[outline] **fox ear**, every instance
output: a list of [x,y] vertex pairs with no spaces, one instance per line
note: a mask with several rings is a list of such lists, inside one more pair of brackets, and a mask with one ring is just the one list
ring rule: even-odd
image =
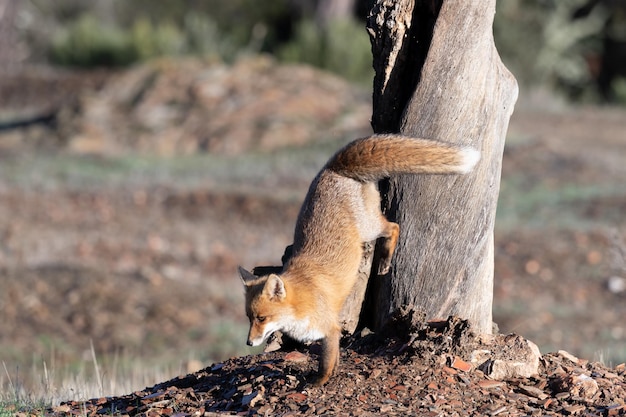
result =
[[272,274],[269,275],[263,290],[267,297],[272,301],[282,301],[286,297],[286,293],[284,283],[278,275]]
[[242,267],[240,265],[238,268],[244,287],[249,285],[254,281],[258,279],[258,277],[253,274]]

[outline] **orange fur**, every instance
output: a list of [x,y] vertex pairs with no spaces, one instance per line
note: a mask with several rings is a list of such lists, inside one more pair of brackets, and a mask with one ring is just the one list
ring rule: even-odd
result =
[[322,340],[323,349],[316,385],[325,384],[338,365],[341,330],[339,323],[339,314],[356,281],[363,252],[363,243],[384,237],[383,252],[380,274],[388,272],[399,234],[399,226],[384,217],[380,209],[380,197],[375,182],[390,175],[409,173],[450,174],[468,173],[478,160],[478,151],[429,140],[410,138],[397,135],[375,135],[352,142],[335,154],[312,182],[296,223],[292,256],[285,265],[282,273],[258,278],[240,267],[240,272],[246,288],[246,312],[250,320],[248,345],[259,345],[274,331],[279,330],[299,341]]

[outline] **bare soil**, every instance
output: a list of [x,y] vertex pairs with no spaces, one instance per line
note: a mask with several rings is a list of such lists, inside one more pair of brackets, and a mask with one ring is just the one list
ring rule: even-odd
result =
[[[272,80],[272,63],[262,61],[230,69],[187,63],[180,72],[168,65],[97,77],[91,82],[57,83],[58,75],[37,75],[47,88],[28,89],[31,100],[7,92],[21,80],[3,78],[2,119],[53,113],[56,121],[0,131],[0,348],[0,360],[23,367],[53,353],[58,365],[81,359],[92,341],[97,354],[181,360],[193,352],[208,368],[122,397],[99,399],[83,404],[71,402],[49,412],[58,414],[87,407],[89,411],[141,415],[223,411],[246,414],[281,414],[524,415],[624,415],[626,343],[626,111],[612,108],[569,108],[537,96],[522,100],[514,114],[504,158],[500,203],[496,230],[494,319],[503,334],[516,333],[538,344],[543,354],[538,376],[495,382],[477,368],[462,371],[452,366],[455,356],[469,362],[462,352],[440,351],[441,329],[422,328],[416,341],[381,338],[369,347],[358,337],[344,341],[340,373],[324,388],[308,389],[304,383],[316,364],[316,347],[301,348],[307,360],[294,361],[283,352],[224,360],[248,352],[244,345],[246,325],[236,265],[277,264],[290,238],[301,199],[317,168],[341,141],[322,145],[331,138],[351,139],[368,131],[368,96],[324,75],[294,67]],[[301,98],[296,88],[288,87],[294,97],[289,106],[277,107],[285,85],[308,84]],[[588,377],[598,385],[593,394],[571,388]],[[150,130],[162,132],[155,157],[150,156]],[[213,127],[209,142],[198,130],[204,119]],[[231,114],[228,126],[209,119],[211,114]],[[224,159],[201,156],[208,150]],[[290,144],[287,138],[295,132],[298,142]],[[563,350],[582,359],[554,353]],[[260,82],[249,75],[262,71]],[[123,91],[142,91],[129,98]]]
[[418,329],[402,322],[402,330],[411,337],[406,339],[390,336],[401,332],[390,332],[387,337],[374,335],[356,336],[346,339],[341,354],[342,366],[334,377],[321,388],[311,387],[306,381],[312,377],[312,364],[319,351],[316,345],[302,351],[284,352],[236,358],[213,365],[197,373],[177,378],[125,396],[63,403],[49,410],[47,415],[56,416],[79,410],[87,415],[201,415],[208,416],[221,414],[254,415],[433,416],[506,415],[510,416],[533,415],[555,416],[568,415],[626,415],[626,370],[623,364],[613,371],[600,364],[578,359],[567,353],[544,355],[541,359],[540,370],[531,377],[513,377],[495,380],[487,376],[489,370],[483,365],[476,367],[460,358],[485,349],[504,352],[513,357],[519,357],[522,339],[517,336],[498,336],[486,342],[473,335],[467,323],[461,320],[451,319],[443,323],[422,324]]

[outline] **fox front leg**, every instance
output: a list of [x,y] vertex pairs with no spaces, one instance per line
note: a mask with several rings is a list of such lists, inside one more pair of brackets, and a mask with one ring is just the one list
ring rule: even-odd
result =
[[320,357],[318,374],[315,381],[314,380],[313,385],[318,386],[324,385],[329,379],[338,366],[339,362],[340,348],[340,341],[341,333],[339,329],[336,329],[322,341],[322,353]]

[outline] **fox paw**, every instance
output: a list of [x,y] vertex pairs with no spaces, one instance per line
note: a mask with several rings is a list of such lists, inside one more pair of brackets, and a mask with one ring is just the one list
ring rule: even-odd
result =
[[317,375],[313,381],[310,383],[315,387],[320,387],[324,385],[330,379],[330,375]]

